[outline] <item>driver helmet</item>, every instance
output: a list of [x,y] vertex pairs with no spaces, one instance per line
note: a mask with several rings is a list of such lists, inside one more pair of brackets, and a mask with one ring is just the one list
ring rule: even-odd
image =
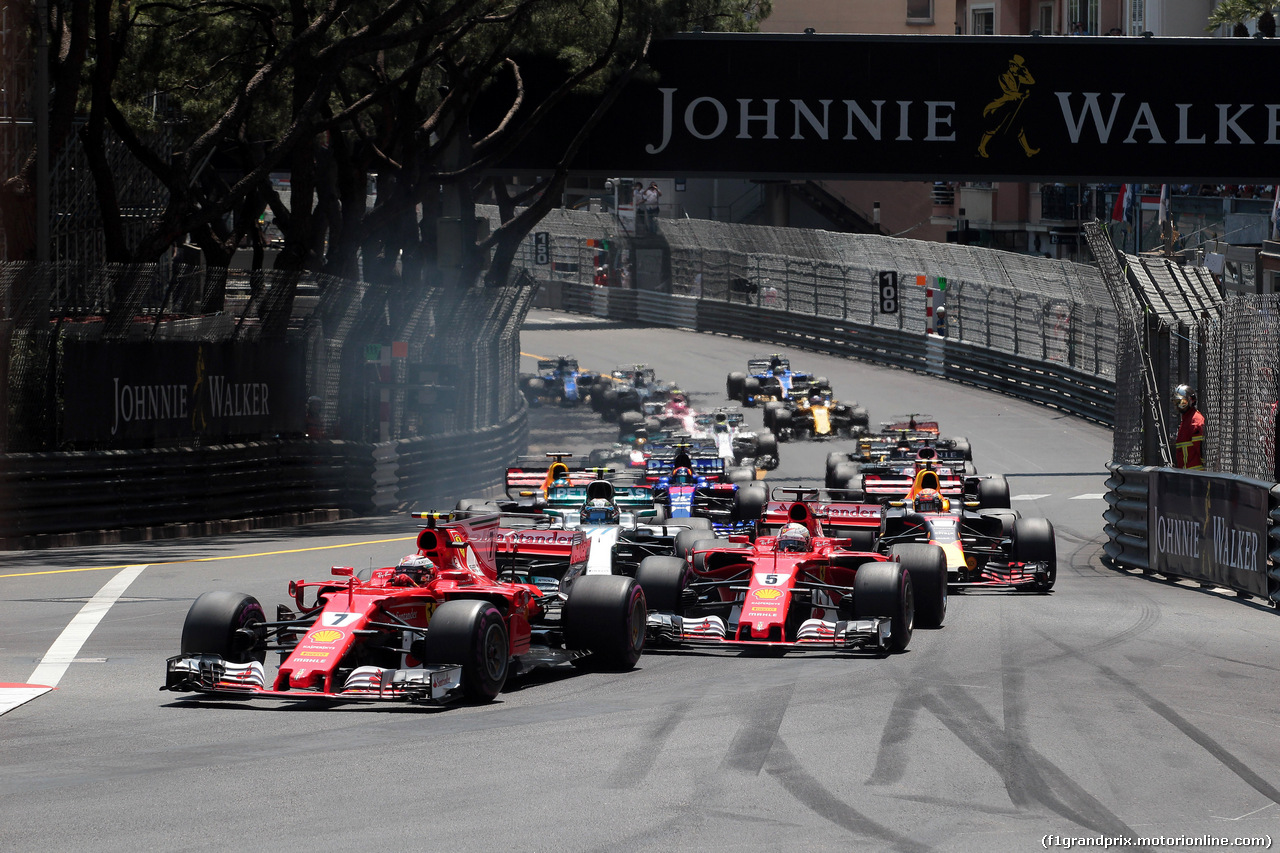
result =
[[780,367],[781,363],[781,359],[778,355],[773,355],[770,360],[770,366],[775,368]]
[[430,558],[419,554],[412,554],[404,557],[400,560],[396,568],[397,575],[405,575],[416,582],[422,582],[430,579],[435,569],[435,564]]
[[617,523],[619,519],[619,512],[616,506],[606,499],[597,498],[591,500],[583,507],[581,515],[582,522],[592,524],[604,524]]
[[810,550],[810,534],[803,524],[789,523],[778,536],[775,543],[775,551],[784,552],[802,553]]
[[809,401],[811,406],[821,406],[824,401],[823,395],[819,392],[815,392],[810,395]]
[[671,482],[684,485],[693,484],[695,481],[693,473],[689,467],[679,467],[674,469],[671,478]]
[[914,503],[914,509],[918,512],[927,512],[934,513],[943,511],[943,499],[939,492],[933,489],[923,489],[916,495]]
[[1196,405],[1196,393],[1188,384],[1179,384],[1174,390],[1173,398],[1176,406],[1179,412],[1184,412]]
[[783,376],[785,372],[783,368],[779,365],[774,366],[772,371],[773,375],[779,377]]
[[716,421],[713,426],[713,431],[716,433],[728,433],[728,424],[723,421]]

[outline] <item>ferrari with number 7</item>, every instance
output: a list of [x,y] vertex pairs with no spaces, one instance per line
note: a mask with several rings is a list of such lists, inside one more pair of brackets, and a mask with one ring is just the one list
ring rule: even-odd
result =
[[[417,539],[418,550],[394,566],[356,572],[352,567],[333,567],[331,580],[289,582],[293,607],[281,605],[269,620],[256,597],[239,592],[208,592],[197,598],[184,619],[180,654],[168,660],[164,689],[203,698],[440,704],[453,700],[490,701],[498,695],[510,674],[533,668],[592,659],[602,667],[625,671],[635,666],[644,647],[646,606],[643,591],[633,579],[616,575],[586,575],[590,544],[580,533],[532,540],[501,528],[497,514],[459,520],[442,514],[414,514],[428,519]],[[279,658],[273,676],[265,669],[268,654]]]

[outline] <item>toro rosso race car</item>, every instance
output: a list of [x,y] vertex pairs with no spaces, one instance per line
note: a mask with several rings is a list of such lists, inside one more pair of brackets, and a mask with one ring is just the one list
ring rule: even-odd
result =
[[[497,515],[438,523],[440,517],[429,514],[428,526],[418,534],[418,551],[394,566],[357,572],[351,567],[333,567],[331,580],[289,582],[292,607],[281,605],[270,620],[255,597],[238,592],[208,592],[196,599],[185,618],[180,654],[167,660],[164,690],[221,698],[438,704],[457,698],[489,702],[502,690],[509,674],[533,667],[571,662],[590,655],[608,668],[633,668],[644,648],[645,605],[644,593],[633,579],[615,576],[585,576],[587,549],[581,539],[557,543],[519,542],[501,532]],[[549,583],[545,564],[531,572],[529,557],[557,555],[560,568]],[[278,668],[270,676],[265,665],[268,654],[279,657]]]
[[881,524],[884,508],[874,505],[861,506],[818,501],[817,491],[785,489],[794,499],[768,503],[763,524],[773,532],[750,541],[746,536],[694,542],[683,557],[649,557],[642,562],[635,578],[644,587],[649,605],[648,633],[654,644],[730,646],[744,648],[851,650],[862,649],[884,654],[906,650],[918,617],[922,626],[938,627],[945,617],[947,590],[944,556],[937,546],[909,543],[883,555],[839,534],[845,527]]

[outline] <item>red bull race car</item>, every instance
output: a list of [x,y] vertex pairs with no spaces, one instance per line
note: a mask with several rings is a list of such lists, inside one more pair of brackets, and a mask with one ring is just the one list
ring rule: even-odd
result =
[[[512,672],[573,662],[590,656],[603,666],[621,670],[633,668],[644,648],[646,606],[643,591],[631,577],[586,575],[588,547],[580,535],[529,538],[500,528],[498,515],[464,519],[422,513],[429,521],[417,538],[418,551],[393,566],[357,572],[353,567],[333,567],[330,580],[289,582],[292,606],[280,605],[270,620],[256,597],[238,592],[208,592],[196,598],[184,621],[179,655],[167,660],[164,689],[202,698],[421,704],[440,704],[460,698],[481,702],[495,699]],[[278,659],[273,673],[267,672],[268,655]]]

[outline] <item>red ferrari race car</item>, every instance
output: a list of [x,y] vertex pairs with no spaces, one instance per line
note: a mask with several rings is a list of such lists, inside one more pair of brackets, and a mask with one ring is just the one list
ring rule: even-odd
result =
[[[574,662],[589,655],[605,667],[623,670],[634,667],[644,647],[646,606],[643,591],[631,577],[585,574],[588,546],[580,535],[536,542],[500,529],[498,515],[459,520],[437,514],[414,514],[429,520],[417,539],[418,550],[395,566],[356,572],[352,567],[334,567],[332,580],[289,582],[294,608],[280,605],[271,621],[256,598],[243,593],[211,592],[199,596],[190,608],[183,627],[180,654],[168,660],[164,690],[224,698],[262,698],[283,700],[439,704],[459,698],[483,702],[496,698],[510,674],[534,667]],[[268,677],[265,662],[269,652],[280,657],[275,676]]]
[[881,506],[821,502],[813,489],[775,489],[792,499],[768,503],[762,524],[769,533],[750,542],[746,536],[695,542],[684,557],[646,557],[635,575],[649,602],[648,634],[656,645],[704,644],[747,648],[847,650],[864,649],[884,654],[906,650],[918,616],[921,626],[940,627],[945,617],[947,594],[945,559],[939,547],[914,543],[895,548],[887,556],[864,546],[875,537],[841,535],[880,528],[885,511]]

